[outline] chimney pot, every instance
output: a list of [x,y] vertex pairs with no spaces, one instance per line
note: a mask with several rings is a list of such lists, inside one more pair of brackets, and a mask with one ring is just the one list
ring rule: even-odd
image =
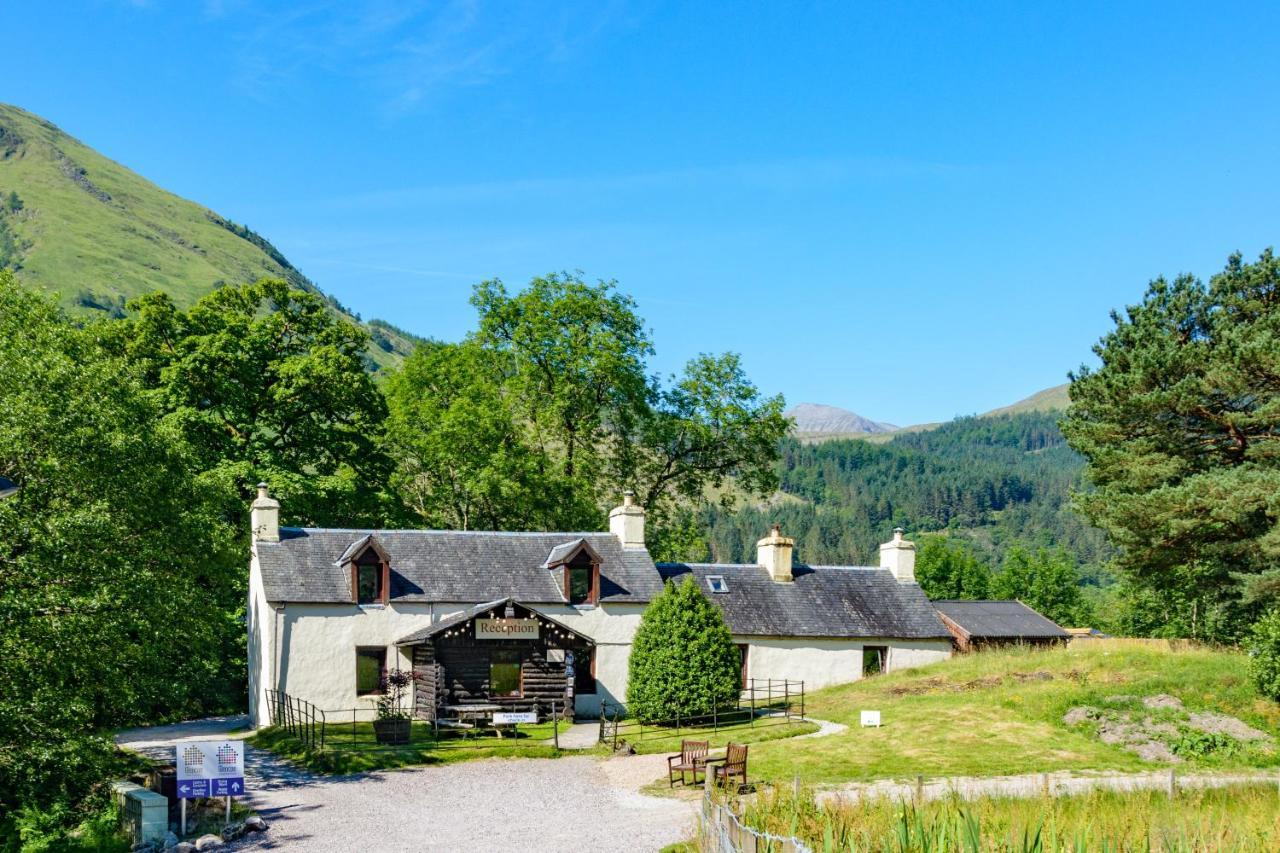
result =
[[790,582],[794,580],[792,569],[792,559],[794,540],[781,534],[780,525],[776,523],[771,526],[770,534],[757,542],[757,563],[765,567],[775,582]]
[[263,481],[257,485],[257,497],[251,505],[251,524],[252,536],[255,541],[272,542],[279,542],[279,502],[270,497],[268,485]]
[[915,547],[914,543],[904,538],[904,532],[902,528],[894,528],[892,541],[880,545],[880,568],[889,570],[900,583],[915,582],[914,570],[915,560]]
[[623,503],[609,512],[609,530],[620,541],[624,548],[643,548],[645,544],[645,509],[634,502],[634,491],[626,490],[623,496]]

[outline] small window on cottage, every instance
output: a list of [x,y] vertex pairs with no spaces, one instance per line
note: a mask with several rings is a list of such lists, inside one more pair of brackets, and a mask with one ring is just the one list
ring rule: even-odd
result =
[[729,589],[726,581],[724,577],[719,575],[711,575],[706,578],[706,582],[711,592],[721,594],[728,593]]
[[385,669],[386,649],[382,647],[356,648],[356,696],[363,696],[380,694],[382,676]]
[[359,604],[367,604],[380,603],[382,599],[381,592],[382,568],[379,563],[362,563],[357,566],[357,600]]
[[574,604],[593,603],[593,567],[590,563],[584,565],[571,565],[568,569],[569,603]]
[[522,692],[521,675],[521,652],[513,650],[495,650],[491,652],[490,667],[490,697],[520,697]]

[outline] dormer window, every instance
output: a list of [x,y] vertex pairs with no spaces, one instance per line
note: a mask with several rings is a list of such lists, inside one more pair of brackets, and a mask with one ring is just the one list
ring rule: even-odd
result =
[[597,597],[595,590],[597,574],[595,564],[589,563],[570,564],[566,566],[568,594],[569,604],[595,604]]
[[388,603],[390,580],[390,559],[387,553],[370,533],[350,545],[339,560],[339,565],[349,568],[352,599],[360,606],[380,606]]
[[721,594],[727,594],[729,590],[726,579],[720,575],[711,575],[706,577],[706,582],[708,587],[712,593]]
[[560,584],[566,600],[570,605],[596,605],[600,597],[600,571],[601,559],[598,554],[584,538],[560,544],[553,548],[542,567],[562,573]]

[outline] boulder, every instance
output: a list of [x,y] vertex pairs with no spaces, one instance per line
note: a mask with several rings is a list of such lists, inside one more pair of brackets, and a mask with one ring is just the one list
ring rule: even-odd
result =
[[219,836],[212,834],[206,834],[197,839],[195,843],[195,851],[204,851],[222,847],[226,843]]
[[221,837],[226,841],[233,841],[245,834],[245,827],[242,822],[227,824],[221,831]]
[[196,845],[190,842],[180,842],[172,849],[177,853],[196,853]]
[[253,832],[261,832],[267,830],[267,824],[265,820],[259,816],[253,815],[244,821],[245,830]]

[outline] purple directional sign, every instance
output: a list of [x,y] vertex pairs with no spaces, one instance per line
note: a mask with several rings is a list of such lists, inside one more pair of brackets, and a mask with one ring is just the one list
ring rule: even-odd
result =
[[245,793],[244,758],[244,741],[234,740],[218,741],[191,741],[179,743],[175,746],[177,773],[177,794],[179,799],[214,797],[241,796]]

